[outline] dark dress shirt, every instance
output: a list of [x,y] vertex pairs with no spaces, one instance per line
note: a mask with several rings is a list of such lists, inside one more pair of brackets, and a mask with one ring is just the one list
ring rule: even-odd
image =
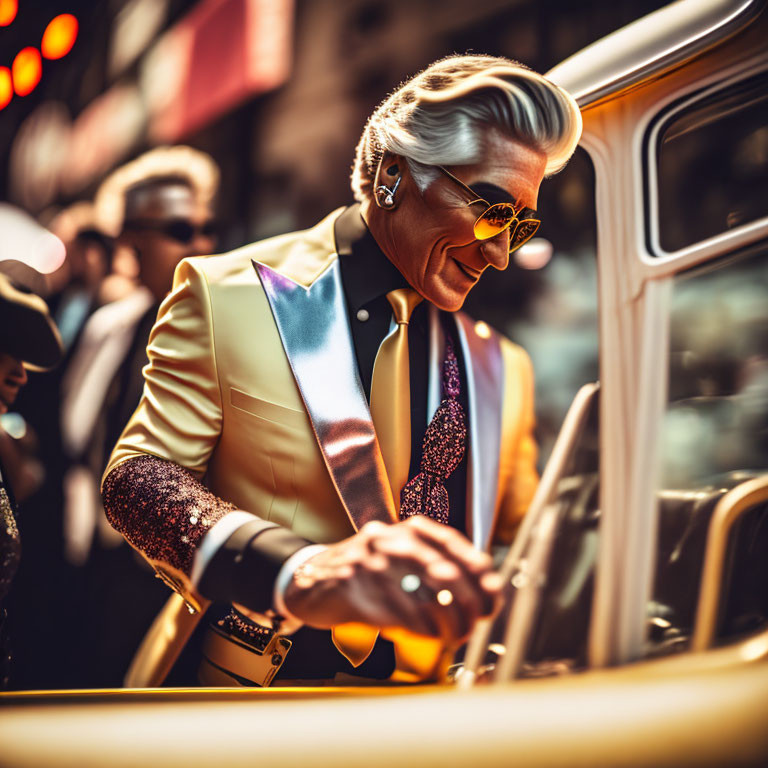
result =
[[[335,222],[335,235],[343,288],[360,376],[364,391],[369,402],[374,362],[380,345],[389,332],[393,314],[386,294],[395,289],[408,287],[407,281],[383,253],[362,219],[359,204],[346,209]],[[427,426],[429,365],[429,305],[423,300],[413,312],[408,330],[411,407],[411,455],[409,479],[418,473],[421,460],[422,445]],[[445,483],[449,498],[449,524],[462,532],[466,531],[467,455],[465,450],[465,457]],[[452,335],[459,364],[461,383],[460,402],[468,415],[465,365],[455,329],[448,313],[440,312],[444,330]],[[361,310],[365,310],[364,321],[357,316]]]

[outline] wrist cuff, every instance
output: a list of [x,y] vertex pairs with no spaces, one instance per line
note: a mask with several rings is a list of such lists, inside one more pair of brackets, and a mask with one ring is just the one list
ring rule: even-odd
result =
[[199,585],[199,592],[208,599],[221,602],[238,603],[251,610],[264,613],[272,608],[274,585],[283,563],[297,551],[311,543],[287,529],[273,524],[266,524],[260,518],[241,526],[230,536],[213,556],[202,574]]
[[285,591],[290,583],[296,570],[307,561],[319,553],[328,549],[324,544],[313,544],[298,550],[283,563],[274,585],[273,600],[274,609],[283,619],[282,629],[284,634],[296,631],[304,623],[290,612],[284,602]]

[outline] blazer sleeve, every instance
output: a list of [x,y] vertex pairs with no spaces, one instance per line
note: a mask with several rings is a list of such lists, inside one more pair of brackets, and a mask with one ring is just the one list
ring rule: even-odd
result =
[[[212,494],[201,482],[222,427],[222,408],[214,342],[209,287],[199,259],[182,261],[176,271],[173,290],[161,306],[147,346],[149,364],[143,369],[145,383],[141,400],[113,450],[102,481],[104,508],[110,523],[147,559],[159,576],[194,607],[200,606],[200,596],[191,578],[195,557],[205,537],[218,521],[237,508]],[[241,526],[216,551],[200,578],[200,591],[207,599],[236,600],[257,611],[271,607],[273,584],[283,561],[309,542],[254,515],[251,521]]]
[[498,544],[510,544],[538,486],[539,477],[536,467],[538,448],[533,434],[535,425],[534,404],[534,377],[530,358],[524,350],[506,339],[502,339],[502,355],[504,366],[505,387],[502,420],[502,454],[500,458],[500,484],[498,514],[493,540]]
[[147,352],[149,363],[144,369],[145,385],[140,403],[121,435],[112,453],[105,472],[104,478],[118,465],[132,458],[147,454],[171,461],[187,469],[198,478],[202,478],[221,430],[222,408],[212,329],[212,318],[209,288],[204,272],[190,260],[183,260],[177,268],[172,291],[161,305],[156,322],[150,334]]

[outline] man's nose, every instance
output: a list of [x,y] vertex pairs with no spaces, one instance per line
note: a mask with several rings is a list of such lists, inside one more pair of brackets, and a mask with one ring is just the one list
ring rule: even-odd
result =
[[9,378],[19,387],[25,386],[28,380],[28,375],[26,370],[23,365],[22,361],[16,359],[9,372]]
[[484,241],[481,246],[481,251],[488,264],[499,270],[504,270],[508,266],[509,260],[509,228],[508,228],[494,237]]

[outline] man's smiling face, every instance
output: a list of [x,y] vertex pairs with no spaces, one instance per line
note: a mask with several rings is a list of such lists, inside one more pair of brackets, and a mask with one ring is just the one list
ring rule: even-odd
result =
[[[473,224],[486,208],[484,203],[473,203],[468,191],[443,173],[421,193],[402,158],[389,155],[382,162],[381,181],[391,188],[397,178],[387,172],[394,166],[402,177],[396,196],[396,207],[391,210],[376,209],[371,205],[364,213],[374,236],[385,253],[414,289],[439,308],[450,311],[460,310],[468,293],[488,266],[503,270],[509,263],[509,234],[507,230],[488,240],[475,239]],[[535,210],[547,156],[490,128],[485,137],[483,159],[476,164],[446,167],[450,173],[488,203],[511,202]]]

